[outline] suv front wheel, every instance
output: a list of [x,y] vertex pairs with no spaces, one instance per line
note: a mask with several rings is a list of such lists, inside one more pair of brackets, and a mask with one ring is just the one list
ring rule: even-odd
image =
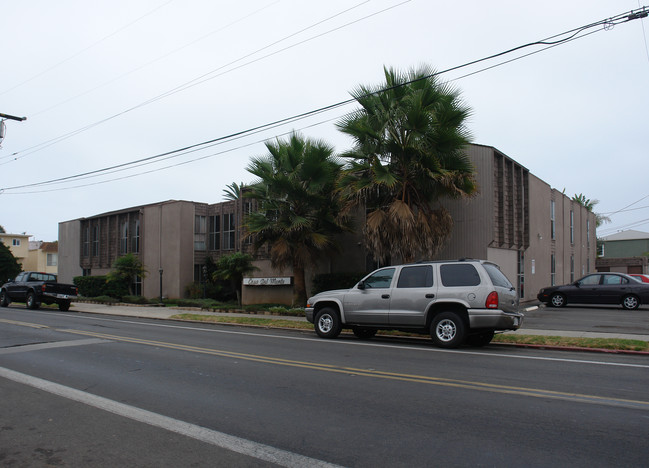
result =
[[432,340],[436,346],[444,348],[454,348],[459,346],[465,341],[465,325],[461,317],[457,314],[453,312],[443,312],[435,316],[431,324],[431,336]]
[[315,317],[315,331],[320,337],[327,338],[334,338],[338,336],[343,328],[339,317],[336,311],[329,307],[325,307],[318,312]]

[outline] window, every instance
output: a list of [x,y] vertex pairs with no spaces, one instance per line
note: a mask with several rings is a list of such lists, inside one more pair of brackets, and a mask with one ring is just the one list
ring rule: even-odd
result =
[[600,275],[590,275],[579,281],[580,285],[595,285],[599,284],[600,280]]
[[208,234],[209,250],[220,250],[220,216],[215,215],[209,217],[209,232]]
[[556,267],[555,254],[551,254],[551,276],[550,281],[551,286],[555,286],[556,284]]
[[487,263],[484,263],[483,265],[491,280],[494,286],[506,288],[508,289],[513,287],[508,279],[496,265]]
[[234,213],[223,214],[223,250],[233,250],[235,247],[235,218]]
[[572,210],[570,210],[570,243],[573,244],[574,244],[574,211]]
[[390,287],[395,270],[395,268],[387,268],[389,269],[380,270],[374,273],[363,281],[364,286],[368,289],[381,288],[388,288]]
[[15,246],[20,246],[21,244],[21,243],[20,239],[18,239],[14,238],[13,240],[12,238],[12,245]]
[[47,266],[57,266],[58,260],[58,254],[56,253],[48,253],[46,257],[46,262]]
[[120,254],[124,254],[128,253],[128,222],[126,221],[124,222],[123,222],[121,227],[120,248]]
[[551,228],[551,238],[552,240],[556,239],[555,224],[555,201],[551,200]]
[[141,296],[142,292],[142,278],[138,274],[134,279],[133,287],[135,295],[137,296]]
[[587,238],[587,247],[590,247],[590,219],[587,219],[586,224],[586,228],[587,234],[586,232]]
[[194,238],[194,250],[199,251],[206,251],[207,220],[207,216],[195,215]]
[[470,264],[445,264],[440,266],[441,280],[442,284],[447,287],[470,286],[475,286],[480,284],[480,277],[475,267]]
[[82,256],[86,257],[89,256],[90,246],[90,229],[91,228],[87,227],[83,229],[82,238]]
[[525,270],[524,266],[525,260],[524,252],[520,251],[518,253],[518,266],[517,277],[519,297],[524,297]]
[[140,221],[139,219],[135,221],[134,228],[134,235],[132,239],[132,252],[137,253],[139,253],[140,249]]
[[99,256],[99,227],[100,226],[96,225],[92,227],[92,256]]
[[432,266],[426,266],[404,267],[401,271],[397,285],[397,288],[418,288],[431,287],[433,283]]
[[575,281],[575,277],[574,272],[575,274],[574,268],[575,264],[574,263],[574,254],[570,256],[570,281],[571,283]]

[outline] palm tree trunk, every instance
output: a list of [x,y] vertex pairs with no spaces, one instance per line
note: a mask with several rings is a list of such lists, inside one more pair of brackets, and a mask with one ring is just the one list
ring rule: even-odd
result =
[[306,295],[305,271],[303,266],[294,263],[293,268],[294,279],[293,292],[293,307],[305,307],[307,298]]

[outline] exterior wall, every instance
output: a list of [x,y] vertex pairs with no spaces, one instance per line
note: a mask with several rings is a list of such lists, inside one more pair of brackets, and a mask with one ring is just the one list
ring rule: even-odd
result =
[[[0,233],[0,241],[9,248],[12,254],[21,265],[26,265],[29,254],[29,235],[25,234],[20,234]],[[26,271],[24,266],[22,271]],[[17,243],[19,245],[13,245]]]
[[[30,244],[27,261],[23,266],[24,271],[38,271],[58,275],[58,246],[56,242],[30,241]],[[48,265],[48,256],[50,256],[51,262],[53,264]]]
[[616,240],[603,241],[604,249],[604,258],[615,258],[634,257],[646,255],[649,251],[649,239],[633,239],[629,240]]
[[160,293],[160,279],[162,275],[162,296],[178,298],[183,297],[186,286],[193,281],[193,265],[194,261],[193,238],[193,230],[195,210],[192,202],[174,201],[142,207],[142,261],[148,273],[142,284],[142,295],[146,297],[158,297]]
[[74,277],[82,275],[83,271],[80,265],[81,224],[79,220],[75,220],[59,223],[58,237],[59,241],[58,281],[71,284]]

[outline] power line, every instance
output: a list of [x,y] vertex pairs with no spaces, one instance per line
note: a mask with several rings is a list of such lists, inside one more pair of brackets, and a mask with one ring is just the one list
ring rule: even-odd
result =
[[[355,102],[355,97],[331,105],[258,126],[175,150],[122,164],[84,173],[37,183],[8,187],[1,189],[0,193],[5,191],[47,185],[84,177],[130,166],[144,162],[150,161],[174,154],[220,142],[224,142],[234,138],[242,137],[249,134],[298,120],[327,111]],[[432,74],[420,79],[425,79],[505,55],[524,48],[536,45],[548,45],[543,50],[586,36],[598,31],[610,29],[613,25],[622,23],[647,16],[646,6],[639,12],[630,11],[612,18],[603,20],[544,39],[526,44],[483,58],[479,59]],[[382,89],[367,95],[376,94],[415,82],[411,81],[403,84]],[[581,36],[578,34],[601,25],[602,29],[590,32]],[[561,39],[551,40],[562,36],[568,36]],[[518,58],[531,55],[530,53]]]
[[[289,35],[271,44],[246,55],[163,93],[120,112],[78,129],[30,147],[0,158],[13,158],[8,162],[13,162],[65,140],[135,110],[177,93],[198,85],[251,64],[267,58],[336,31],[395,8],[413,0],[406,0],[335,28],[303,40],[291,45],[215,75],[214,73],[281,42],[324,22],[328,21],[365,3],[370,0],[366,0],[354,6],[318,22],[295,33]],[[21,152],[26,154],[18,156]]]
[[1,92],[0,91],[0,96],[5,94],[30,82],[44,75],[50,71],[68,62],[105,41],[157,11],[172,2],[174,0],[168,0],[167,2],[156,7],[122,27],[121,27],[104,37],[66,58],[60,61],[31,77]]

